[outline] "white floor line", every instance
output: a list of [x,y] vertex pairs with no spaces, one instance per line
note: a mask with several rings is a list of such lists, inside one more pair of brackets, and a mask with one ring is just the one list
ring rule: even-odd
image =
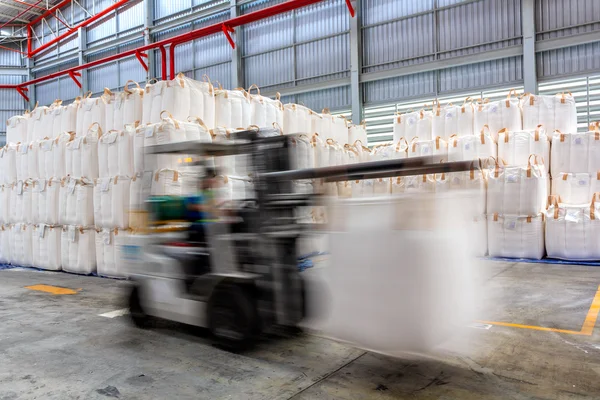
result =
[[116,310],[108,312],[101,314],[99,314],[99,316],[109,318],[113,318],[126,315],[127,314],[129,314],[129,310],[128,308],[124,308],[122,309]]

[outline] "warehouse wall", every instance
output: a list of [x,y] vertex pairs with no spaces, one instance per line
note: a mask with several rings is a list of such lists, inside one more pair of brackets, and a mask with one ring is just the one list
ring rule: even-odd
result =
[[[0,146],[4,145],[6,141],[6,120],[16,114],[21,114],[27,106],[23,98],[14,90],[0,90]],[[15,84],[23,82],[27,76],[13,74],[13,71],[22,69],[25,73],[20,53],[4,49],[0,49],[0,84]],[[19,46],[11,44],[4,45],[15,50],[22,50]]]
[[[552,82],[577,79],[578,103],[582,125],[600,112],[595,109],[597,80],[595,76],[600,67],[600,2],[590,0],[357,0],[358,26],[354,31],[344,0],[328,0],[302,9],[237,28],[235,38],[238,48],[232,51],[224,35],[215,35],[178,46],[176,50],[176,69],[199,80],[206,74],[213,82],[228,88],[258,84],[268,96],[280,91],[284,100],[302,103],[316,110],[326,107],[348,115],[354,98],[364,105],[373,140],[388,140],[392,113],[403,105],[426,103],[437,97],[451,98],[470,93],[502,92],[512,87],[523,87],[528,74],[523,69],[523,24],[535,24],[536,70],[534,76],[540,81],[540,90],[553,87]],[[34,75],[39,76],[77,64],[80,58],[87,62],[138,46],[147,41],[156,41],[280,3],[285,0],[132,0],[128,6],[110,14],[86,29],[84,37],[66,41],[58,49],[46,52],[34,60]],[[67,77],[35,87],[35,98],[45,104],[58,97],[70,100],[87,89],[99,94],[104,88],[120,89],[129,78],[142,83],[159,74],[160,58],[157,51],[151,58],[154,69],[147,75],[134,57],[91,69],[83,77],[84,88],[80,91]],[[359,86],[351,84],[352,56],[351,47],[354,42],[361,44],[358,62]],[[72,23],[80,21],[86,13],[75,4],[62,12]],[[78,3],[90,10],[100,10],[110,4],[110,0],[86,0]],[[53,36],[48,27],[40,25],[36,30],[42,44]],[[533,21],[523,21],[522,8],[533,3]],[[57,20],[50,19],[48,24],[60,32],[65,29]]]

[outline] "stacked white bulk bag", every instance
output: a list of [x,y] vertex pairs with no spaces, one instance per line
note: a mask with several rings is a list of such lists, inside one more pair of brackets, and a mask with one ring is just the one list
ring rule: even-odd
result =
[[32,202],[33,180],[27,180],[25,181],[17,181],[15,185],[13,186],[10,201],[12,211],[11,214],[12,215],[11,222],[17,223],[21,222],[32,223],[37,217],[37,209],[33,213]]
[[27,139],[25,143],[27,143],[38,140],[46,136],[45,131],[43,124],[44,117],[49,107],[41,106],[38,107],[36,102],[36,106],[29,115],[29,118],[27,126]]
[[53,138],[61,132],[62,124],[62,114],[66,108],[62,106],[62,100],[57,99],[48,107],[41,121],[41,125],[43,126],[43,130],[39,132],[36,132],[36,140],[41,140],[44,138]]
[[11,205],[10,201],[11,199],[11,194],[14,184],[9,185],[3,184],[0,187],[0,224],[9,224],[11,221],[11,213],[10,215]]
[[[328,166],[329,162],[329,154],[327,146],[325,142],[321,138],[318,133],[314,133],[311,137],[311,148],[313,152],[313,167],[317,168],[324,167]],[[356,151],[360,154],[359,150]]]
[[368,142],[366,125],[366,121],[362,121],[359,125],[350,124],[348,128],[348,143],[351,144],[357,142],[355,141],[359,141],[362,143],[367,144]]
[[407,176],[403,177],[404,183],[405,184],[404,189],[404,193],[434,193],[436,188],[436,181],[435,176],[431,175],[415,175],[411,176]]
[[435,100],[432,112],[431,131],[432,139],[438,137],[445,138],[445,128],[446,120],[445,111],[446,107],[442,107],[438,100]]
[[460,137],[461,136],[475,135],[478,131],[474,129],[474,108],[472,100],[470,97],[467,97],[460,108],[460,112],[458,113],[456,118],[457,132],[451,134],[456,134]]
[[[260,95],[260,91],[257,85],[251,85],[248,91],[250,97],[251,109],[250,125],[255,125],[262,128],[265,127],[271,127],[274,122],[279,126],[283,126],[283,107],[278,93],[275,100]],[[250,93],[253,88],[257,89],[257,94],[253,95]]]
[[76,137],[71,141],[66,144],[65,153],[65,171],[67,175],[77,178],[83,178],[94,179],[98,177],[98,170],[99,166],[98,159],[98,143],[99,139],[102,135],[102,130],[99,123],[94,123],[88,129],[85,135]]
[[144,205],[145,200],[150,196],[153,178],[153,174],[152,171],[147,171],[142,173],[134,175],[131,180],[130,189],[130,201],[128,209],[129,213],[129,224],[132,229],[136,229],[145,227],[145,222],[147,214]]
[[6,121],[6,143],[22,143],[28,141],[27,134],[27,128],[29,116],[16,115],[10,118]]
[[[419,131],[423,131],[426,126],[428,121],[425,117],[425,113],[422,109],[421,111],[413,112],[412,111],[405,114],[400,115],[396,118],[394,132],[394,143],[401,138],[399,137],[411,138],[418,137],[418,126],[419,124]],[[426,140],[431,138],[430,137],[423,137],[418,139]],[[418,124],[418,121],[422,120],[422,119],[426,120]]]
[[325,146],[327,155],[326,160],[327,158],[327,166],[335,166],[342,165],[343,159],[343,147],[332,139],[327,139]]
[[393,142],[398,142],[401,138],[405,138],[405,130],[406,132],[404,121],[404,115],[400,114],[401,113],[397,113],[394,117],[393,124]]
[[[360,158],[359,154],[354,145],[346,144],[343,149],[343,161],[342,161],[344,165],[355,164],[360,162]],[[311,147],[311,151],[314,157],[314,152],[312,152],[312,148]],[[313,160],[313,166],[314,164],[314,158]]]
[[503,129],[510,131],[518,131],[522,130],[522,122],[521,109],[515,88],[508,92],[507,99],[491,102],[487,99],[482,101],[480,100],[474,111],[474,127],[475,131],[480,131],[487,124],[494,139],[498,140],[498,132]]
[[555,96],[547,96],[527,94],[522,98],[523,122],[524,129],[533,129],[540,124],[544,126],[548,132],[553,132],[555,129],[565,133],[573,133],[577,132],[577,113],[575,101],[570,92],[558,94]]
[[74,132],[63,132],[53,139],[45,139],[38,142],[38,148],[37,152],[38,156],[38,160],[39,178],[45,179],[58,178],[64,177],[66,174],[65,166],[66,168],[66,145],[74,138],[75,134]]
[[119,262],[116,241],[119,236],[127,235],[128,234],[126,230],[121,230],[114,228],[116,229],[96,229],[95,244],[97,275],[114,278],[123,278],[125,275],[122,266]]
[[292,169],[300,169],[313,168],[315,163],[314,159],[315,155],[312,147],[311,140],[307,135],[302,134],[291,138],[291,145],[290,149],[291,153]]
[[153,83],[156,79],[151,79],[145,86],[142,104],[142,126],[151,123],[156,123],[160,121],[160,113],[164,110],[163,105],[163,97],[167,85],[167,81],[157,81]]
[[18,145],[14,143],[9,143],[0,150],[0,173],[2,178],[2,183],[11,184],[17,181],[17,164],[16,160],[18,148]]
[[11,227],[3,224],[4,225],[0,225],[0,263],[7,264],[11,262]]
[[433,113],[430,111],[420,110],[418,114],[418,118],[416,124],[416,132],[415,136],[420,140],[429,140],[433,139],[432,134],[432,125]]
[[497,156],[497,146],[489,131],[489,127],[485,127],[481,131],[479,135],[453,136],[449,139],[448,146],[448,161],[461,161],[481,159],[485,159]]
[[[144,90],[140,88],[139,83],[130,80],[125,83],[123,92],[112,93],[109,89],[106,89],[102,97],[105,103],[105,131],[116,130],[120,131],[125,129],[125,125],[133,124],[142,120]],[[136,88],[129,88],[130,83],[135,84]]]
[[191,96],[191,90],[189,81],[182,72],[175,77],[175,79],[167,81],[166,85],[163,92],[161,107],[161,112],[164,110],[168,111],[173,115],[174,119],[184,121],[190,116]]
[[89,132],[90,127],[96,125],[100,128],[100,132],[105,131],[105,103],[102,98],[91,98],[91,91],[90,93],[80,101],[77,113],[77,127],[76,136],[81,137],[86,136]]
[[324,138],[333,140],[341,145],[348,143],[348,124],[346,118],[340,115],[335,116],[330,113],[328,108],[323,109],[321,114],[311,112],[311,132],[320,134]]
[[185,78],[190,87],[190,107],[189,116],[201,118],[209,129],[212,129],[216,127],[215,119],[216,117],[214,89],[212,84],[206,75],[204,75],[204,81],[201,82]]
[[[218,171],[218,173],[227,176],[234,175],[236,167],[236,156],[223,156],[214,158],[215,167]],[[233,139],[232,134],[235,131],[226,128],[218,127],[219,128],[212,129],[211,132],[212,141],[216,143],[232,143]]]
[[487,222],[488,230],[488,252],[491,257],[526,258],[531,259],[540,259],[545,255],[544,238],[544,214],[540,213],[532,216],[513,216],[493,214],[489,214]]
[[244,200],[255,198],[252,181],[248,178],[228,176],[223,176],[221,175],[216,178],[218,190],[217,191],[217,205],[233,201]]
[[553,176],[562,173],[586,173],[594,174],[600,170],[600,131],[591,131],[584,133],[563,133],[556,130],[552,136],[551,159],[551,173]]
[[550,144],[544,128],[540,124],[535,130],[525,131],[509,131],[504,129],[499,132],[498,143],[498,158],[503,160],[509,165],[518,165],[522,166],[527,164],[530,155],[534,154],[541,157],[546,167],[546,172],[550,171]]
[[115,176],[108,178],[96,178],[93,192],[94,224],[99,228],[116,228],[125,229],[129,228],[129,215],[128,210],[130,202],[130,193],[131,179],[127,176]]
[[30,143],[23,143],[18,145],[15,159],[16,161],[16,176],[17,180],[21,180],[34,179],[39,177],[38,162],[38,151],[39,147],[35,141]]
[[69,272],[81,274],[91,274],[96,272],[95,240],[96,232],[95,228],[88,227],[70,226],[62,226],[61,239],[61,261],[63,270]]
[[474,133],[479,132],[487,124],[489,128],[488,119],[489,113],[488,111],[489,99],[479,98],[476,102],[473,109]]
[[13,245],[10,249],[11,261],[12,264],[22,266],[33,266],[32,236],[32,225],[21,223],[17,223],[11,226],[11,237]]
[[283,124],[282,128],[285,135],[289,135],[301,133],[308,134],[312,134],[316,133],[312,129],[311,110],[304,106],[296,104],[287,104],[284,106],[283,117]]
[[215,105],[216,109],[215,118],[215,126],[233,129],[246,128],[251,125],[251,105],[247,94],[243,89],[230,91],[228,90],[217,90],[215,93]]
[[543,165],[538,163],[537,158],[533,156],[534,162],[528,162],[527,167],[517,166],[508,166],[502,165],[496,161],[495,165],[489,171],[487,178],[488,191],[487,196],[487,213],[492,214],[516,215],[518,216],[537,215],[545,209],[547,204],[548,184],[547,174]]
[[52,134],[55,136],[63,132],[71,132],[75,133],[77,129],[78,125],[78,111],[81,101],[81,97],[77,97],[73,102],[61,108],[59,113],[60,115],[60,129]]
[[571,133],[577,132],[577,112],[575,100],[570,92],[564,92],[554,96],[555,110],[555,114],[554,129],[564,132]]
[[33,182],[32,203],[32,207],[37,207],[37,223],[41,223],[49,225],[59,225],[59,202],[60,196],[61,180],[56,178],[51,178],[49,179],[38,179]]
[[179,171],[172,169],[165,168],[159,170],[154,173],[154,177],[151,188],[151,195],[156,196],[183,196],[192,194],[197,191],[196,182],[192,173],[188,172]]
[[548,257],[571,260],[600,260],[600,222],[597,218],[600,212],[597,202],[600,194],[596,193],[592,197],[590,203],[579,205],[570,205],[559,203],[554,196],[546,213],[546,246]]
[[408,147],[408,158],[417,157],[433,156],[432,163],[437,163],[447,161],[448,157],[448,143],[440,137],[436,137],[434,140],[418,140],[414,139]]
[[594,175],[586,173],[563,173],[555,175],[552,182],[552,194],[558,196],[563,203],[570,204],[581,204],[588,203],[595,192],[600,192],[600,171]]
[[120,131],[113,130],[101,136],[98,142],[98,158],[99,168],[98,173],[100,178],[112,177],[120,175],[126,176],[130,176],[134,174],[133,155],[133,137],[130,130]]
[[486,188],[487,184],[487,179],[485,171],[481,167],[477,168],[473,165],[469,171],[452,172],[448,174],[449,188],[451,190],[462,190],[475,192],[475,207],[473,211],[474,217],[478,218],[486,213],[487,209],[487,192]]
[[379,178],[371,180],[373,181],[373,195],[376,196],[383,196],[390,195],[391,193],[391,188],[392,182],[391,178]]
[[33,266],[43,269],[57,271],[61,270],[61,245],[62,227],[44,224],[32,225],[32,240]]
[[404,154],[400,151],[396,151],[397,148],[401,147],[402,143],[401,141],[396,145],[390,144],[380,145],[374,146],[370,157],[370,161],[384,161],[399,158]]
[[93,226],[94,222],[93,181],[87,178],[80,178],[66,177],[61,182],[61,186],[59,190],[59,223],[65,225]]

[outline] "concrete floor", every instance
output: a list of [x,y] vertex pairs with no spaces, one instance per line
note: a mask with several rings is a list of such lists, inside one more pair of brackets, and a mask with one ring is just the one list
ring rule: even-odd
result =
[[[458,339],[452,348],[469,348],[469,352],[444,350],[427,357],[392,358],[367,352],[312,335],[267,341],[243,355],[230,354],[212,346],[209,338],[188,328],[164,322],[150,330],[139,330],[131,326],[127,316],[107,318],[98,315],[123,308],[126,282],[67,274],[21,270],[0,270],[0,400],[27,399],[341,399],[600,399],[600,324],[589,336],[494,325],[489,329],[471,328],[472,334]],[[481,311],[480,319],[580,331],[600,282],[600,267],[489,262],[484,265],[486,274],[485,295],[491,307]],[[56,295],[28,290],[23,287],[37,284],[55,285],[80,290],[76,295]]]

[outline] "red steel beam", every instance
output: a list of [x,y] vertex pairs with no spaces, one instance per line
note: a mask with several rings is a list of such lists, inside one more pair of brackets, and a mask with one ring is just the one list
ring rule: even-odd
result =
[[75,72],[124,58],[134,56],[138,53],[153,49],[159,49],[161,52],[162,79],[167,79],[167,61],[166,46],[172,46],[169,50],[171,57],[170,62],[171,76],[175,76],[175,70],[174,49],[176,45],[213,34],[222,33],[222,25],[225,24],[232,28],[264,19],[273,16],[287,12],[313,4],[319,3],[326,0],[290,0],[283,3],[237,17],[186,33],[173,37],[169,38],[110,56],[91,62],[57,72],[19,84],[13,85],[0,85],[0,89],[23,89],[24,87],[66,75],[70,75]]
[[[56,37],[48,42],[33,50],[29,52],[28,57],[30,58],[41,52],[65,38],[68,37],[74,33],[80,28],[87,26],[94,22],[103,17],[112,11],[124,5],[130,1],[128,0],[120,0],[98,13],[74,26],[70,28],[64,33]],[[33,25],[33,21],[32,23],[29,25]],[[28,40],[31,38],[29,36]]]

